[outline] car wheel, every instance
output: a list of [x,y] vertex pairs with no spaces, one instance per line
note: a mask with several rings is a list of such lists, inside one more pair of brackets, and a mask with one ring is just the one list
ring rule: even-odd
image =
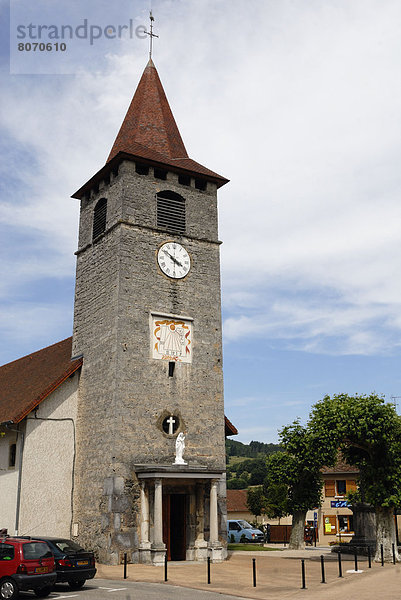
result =
[[42,598],[46,597],[50,594],[53,589],[53,586],[48,586],[35,590],[34,591],[35,595],[40,598]]
[[72,590],[76,590],[81,589],[84,585],[86,580],[77,580],[73,581],[69,581],[68,584]]
[[0,600],[12,600],[18,597],[18,588],[15,582],[9,578],[5,578],[0,583]]

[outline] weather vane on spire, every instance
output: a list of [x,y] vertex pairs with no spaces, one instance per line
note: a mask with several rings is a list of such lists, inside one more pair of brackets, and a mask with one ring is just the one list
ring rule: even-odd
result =
[[153,24],[154,18],[152,14],[152,12],[150,9],[150,32],[145,32],[148,36],[149,34],[150,41],[150,45],[149,56],[150,60],[152,57],[153,41],[153,37],[157,37],[158,38],[159,36],[153,33]]

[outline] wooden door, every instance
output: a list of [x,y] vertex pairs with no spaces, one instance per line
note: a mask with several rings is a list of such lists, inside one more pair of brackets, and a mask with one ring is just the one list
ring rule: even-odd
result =
[[186,519],[187,499],[185,494],[168,494],[163,497],[163,540],[166,545],[167,553],[167,560],[171,561],[186,560]]

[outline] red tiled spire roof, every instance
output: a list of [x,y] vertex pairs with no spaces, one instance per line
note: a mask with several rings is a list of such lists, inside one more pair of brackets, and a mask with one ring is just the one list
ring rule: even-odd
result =
[[0,422],[11,421],[18,423],[82,365],[82,359],[71,360],[72,344],[71,337],[0,367]]
[[108,176],[124,160],[135,161],[139,159],[149,165],[163,168],[168,167],[176,173],[197,176],[215,182],[218,188],[227,183],[228,179],[207,168],[189,157],[186,150],[154,64],[149,60],[130,105],[105,165],[71,197],[79,199]]
[[119,152],[125,152],[137,155],[137,144],[140,144],[146,148],[157,152],[170,159],[189,158],[173,115],[156,69],[151,59],[150,59],[144,71],[108,158],[108,162]]

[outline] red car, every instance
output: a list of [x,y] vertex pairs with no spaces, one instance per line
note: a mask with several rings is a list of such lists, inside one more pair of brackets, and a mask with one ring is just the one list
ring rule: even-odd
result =
[[40,598],[48,596],[52,590],[57,578],[53,554],[46,543],[34,540],[4,536],[0,538],[0,600],[13,600],[18,597],[20,591],[33,590],[36,596]]

